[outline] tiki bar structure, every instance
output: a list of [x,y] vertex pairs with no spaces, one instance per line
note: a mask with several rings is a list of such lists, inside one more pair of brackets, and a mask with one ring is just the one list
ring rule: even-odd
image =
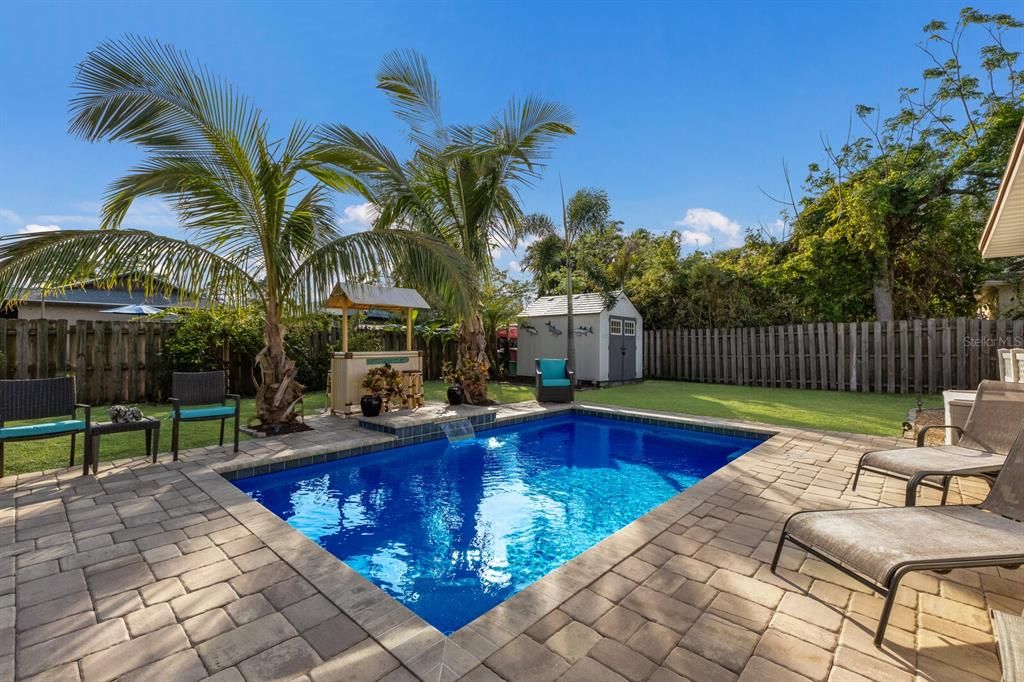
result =
[[[402,372],[412,386],[418,385],[422,394],[422,352],[413,349],[413,310],[426,310],[431,307],[415,289],[384,287],[360,284],[340,283],[334,289],[325,303],[325,308],[340,309],[343,320],[341,327],[341,351],[333,353],[330,372],[331,386],[330,405],[333,413],[347,415],[358,412],[360,399],[364,393],[361,384],[369,369],[376,366],[389,365]],[[349,315],[352,310],[374,310],[402,314],[405,320],[406,334],[406,347],[404,351],[349,351]]]

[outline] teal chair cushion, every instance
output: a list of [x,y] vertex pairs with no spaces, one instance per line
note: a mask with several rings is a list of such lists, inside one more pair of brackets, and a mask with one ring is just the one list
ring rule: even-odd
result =
[[86,424],[84,420],[61,420],[63,421],[4,427],[0,428],[0,439],[9,439],[51,435],[85,431]]
[[180,418],[182,421],[203,419],[215,417],[226,417],[233,416],[235,412],[235,406],[215,406],[209,407],[183,409],[180,412]]
[[566,360],[562,359],[539,359],[539,366],[541,374],[544,379],[544,385],[550,385],[546,383],[549,379],[567,379],[566,366]]
[[570,387],[570,380],[566,378],[558,379],[542,377],[542,386],[547,387]]

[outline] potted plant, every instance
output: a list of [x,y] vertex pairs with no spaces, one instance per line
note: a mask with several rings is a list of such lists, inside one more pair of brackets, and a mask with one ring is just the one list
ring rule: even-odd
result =
[[449,405],[453,406],[462,405],[464,398],[464,392],[461,383],[460,377],[453,364],[449,361],[445,361],[442,365],[441,376],[442,380],[449,384],[447,391],[447,400]]
[[374,417],[379,415],[382,408],[386,411],[390,411],[390,403],[396,397],[400,399],[402,395],[401,373],[386,363],[384,366],[371,368],[362,382],[361,386],[367,393],[360,399],[360,408],[364,417]]

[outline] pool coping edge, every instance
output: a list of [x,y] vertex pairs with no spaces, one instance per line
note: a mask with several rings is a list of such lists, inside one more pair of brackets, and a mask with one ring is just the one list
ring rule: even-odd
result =
[[253,463],[226,462],[220,465],[183,468],[185,475],[309,582],[396,659],[422,678],[436,678],[446,670],[458,677],[466,673],[640,549],[746,471],[745,464],[773,452],[792,436],[792,429],[764,427],[722,419],[702,419],[661,412],[578,403],[497,419],[493,429],[574,412],[643,423],[671,425],[693,430],[764,439],[747,452],[595,544],[451,634],[447,636],[342,561],[293,528],[231,483],[242,471],[268,473],[326,461],[361,455],[411,444],[389,436],[332,452],[325,446],[297,450]]

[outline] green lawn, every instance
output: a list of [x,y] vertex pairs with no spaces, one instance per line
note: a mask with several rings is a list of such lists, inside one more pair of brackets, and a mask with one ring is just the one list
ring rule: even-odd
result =
[[[534,399],[534,393],[532,385],[522,385],[505,382],[489,382],[488,387],[488,396],[493,400],[499,403],[509,403],[520,402]],[[446,401],[446,391],[449,384],[439,381],[426,381],[424,385],[424,394],[427,401]]]
[[[5,474],[22,473],[67,466],[70,441],[69,436],[50,439],[8,443],[5,447]],[[100,460],[108,460],[141,455],[144,451],[144,436],[141,432],[105,436],[101,438]],[[208,421],[183,425],[180,438],[182,450],[217,443],[220,422]],[[169,453],[171,440],[171,424],[167,417],[170,411],[169,404],[142,404],[138,405],[146,415],[162,419],[160,439],[161,453]],[[305,399],[306,414],[311,415],[325,406],[325,393],[321,391],[308,394]],[[255,414],[255,400],[246,398],[241,404],[242,424]],[[105,407],[93,407],[92,414],[93,421],[104,421],[108,419]],[[76,467],[81,465],[83,454],[83,439],[80,435],[76,440]],[[231,434],[229,426],[226,430],[225,440],[230,442]],[[240,438],[244,440],[248,437],[243,433]],[[8,425],[15,425],[22,422],[12,422]]]
[[[899,435],[908,410],[916,405],[916,396],[838,392],[660,381],[646,381],[644,383],[576,393],[577,401],[597,404],[648,409],[800,427],[889,436]],[[942,407],[942,398],[936,395],[924,397],[924,407]]]
[[[831,392],[658,381],[647,381],[641,384],[577,392],[577,399],[582,402],[761,422],[772,424],[891,436],[898,435],[907,410],[915,405],[916,396]],[[69,438],[56,438],[48,440],[11,443],[6,445],[6,473],[21,473],[67,466]],[[142,454],[144,446],[141,432],[103,437],[100,459],[107,460]],[[181,447],[186,449],[217,443],[219,422],[198,422],[182,428]],[[500,403],[510,403],[533,399],[533,386],[494,382],[489,385],[489,397]],[[140,405],[146,415],[162,418],[161,445],[165,452],[170,448],[170,422],[164,418],[170,413],[167,405]],[[434,401],[445,401],[446,384],[438,381],[425,382],[425,398]],[[306,395],[306,414],[314,414],[325,406],[325,393],[316,392]],[[243,424],[255,413],[254,400],[242,400]],[[924,404],[929,407],[941,406],[940,396],[928,396]],[[97,421],[106,419],[105,408],[93,409],[93,418]],[[75,464],[81,465],[83,442],[79,437]]]

